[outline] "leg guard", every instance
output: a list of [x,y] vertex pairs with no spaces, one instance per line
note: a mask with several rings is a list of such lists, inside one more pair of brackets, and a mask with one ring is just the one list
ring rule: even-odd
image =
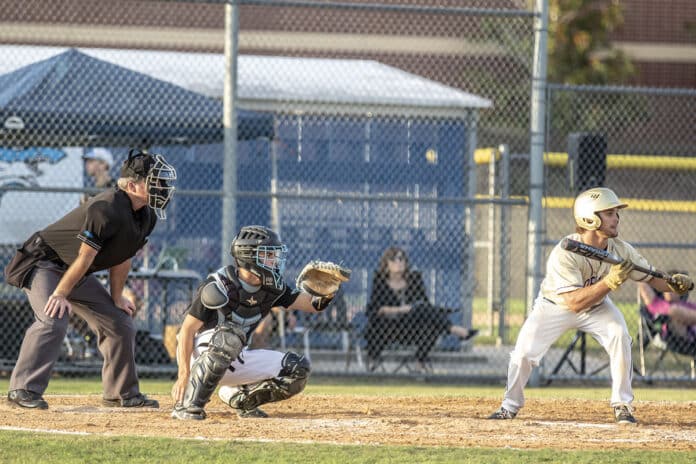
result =
[[281,363],[281,370],[278,377],[266,380],[250,386],[241,387],[238,392],[229,399],[228,404],[235,409],[245,411],[253,410],[266,403],[281,401],[298,394],[305,388],[311,369],[310,363],[305,357],[292,352],[287,352]]
[[228,367],[240,354],[245,343],[245,335],[242,329],[225,321],[217,327],[210,341],[210,348],[206,351],[194,362],[184,397],[182,408],[193,414],[198,414],[202,412],[204,407],[209,401],[211,396]]

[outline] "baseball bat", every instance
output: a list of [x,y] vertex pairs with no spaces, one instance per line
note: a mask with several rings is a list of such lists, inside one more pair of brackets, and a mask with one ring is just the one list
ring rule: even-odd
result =
[[[603,262],[614,264],[619,264],[624,261],[622,258],[605,250],[600,249],[572,239],[564,238],[561,242],[560,246],[564,249],[577,254]],[[670,274],[656,269],[650,269],[634,264],[634,270],[662,279],[671,284],[677,283],[672,279]],[[692,284],[690,290],[694,289]]]

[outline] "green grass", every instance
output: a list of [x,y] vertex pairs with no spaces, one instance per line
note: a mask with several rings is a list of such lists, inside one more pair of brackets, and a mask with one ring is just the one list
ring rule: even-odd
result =
[[457,448],[438,447],[434,448],[391,446],[377,446],[259,443],[229,441],[205,442],[194,440],[158,439],[136,437],[52,436],[18,432],[0,432],[1,462],[6,463],[83,463],[87,462],[170,463],[184,462],[188,464],[201,463],[211,464],[222,463],[327,463],[497,463],[504,464],[551,463],[643,463],[666,462],[677,464],[694,462],[696,453],[678,452],[648,452],[639,450],[558,452],[550,449],[529,451],[507,449]]
[[[555,463],[651,463],[656,462],[687,463],[696,462],[696,453],[666,451],[658,452],[635,450],[574,451],[473,448],[302,444],[289,444],[241,441],[210,441],[114,436],[49,435],[14,431],[0,431],[0,463],[81,463],[88,462],[169,463],[178,462],[211,464],[232,462],[253,463],[390,463]],[[303,395],[344,395],[349,394],[373,396],[454,396],[499,399],[503,393],[503,386],[472,386],[436,385],[398,381],[370,382],[351,380],[340,380],[317,377],[312,379]],[[526,389],[528,398],[575,398],[606,400],[610,393],[608,388],[549,387]],[[56,378],[51,381],[47,394],[98,394],[102,391],[99,378]],[[636,395],[637,400],[668,401],[693,401],[693,389],[659,389],[637,388]],[[169,393],[173,381],[160,379],[142,379],[141,389],[149,394],[164,395]],[[0,379],[0,392],[8,389],[8,379]]]

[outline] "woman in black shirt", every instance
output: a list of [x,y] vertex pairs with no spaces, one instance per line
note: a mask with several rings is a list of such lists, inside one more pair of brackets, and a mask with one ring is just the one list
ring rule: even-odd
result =
[[408,258],[404,250],[396,247],[389,247],[382,255],[373,279],[372,291],[367,308],[368,325],[366,329],[367,352],[369,357],[368,368],[374,370],[383,349],[394,342],[418,346],[415,355],[419,370],[428,371],[427,357],[441,334],[452,333],[467,341],[479,332],[452,323],[448,318],[445,311],[431,305],[428,299],[421,274],[409,268]]

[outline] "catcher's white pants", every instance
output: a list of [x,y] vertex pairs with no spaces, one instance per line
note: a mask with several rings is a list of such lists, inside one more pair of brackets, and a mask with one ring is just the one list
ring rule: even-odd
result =
[[502,406],[514,413],[523,407],[525,401],[523,390],[529,379],[533,367],[537,366],[552,344],[566,331],[570,329],[580,330],[593,336],[608,353],[610,360],[610,372],[612,380],[611,406],[630,405],[633,399],[632,384],[632,372],[631,339],[623,315],[608,297],[600,305],[589,311],[578,314],[558,306],[539,296],[534,303],[532,312],[522,327],[509,363],[507,385]]
[[[220,382],[219,396],[225,403],[236,392],[238,386],[255,384],[268,379],[278,377],[281,370],[281,362],[286,353],[271,350],[261,349],[249,349],[245,347],[239,356],[226,371]],[[199,334],[195,337],[194,348],[191,359],[191,365],[203,352],[207,351],[214,329],[210,329]]]

